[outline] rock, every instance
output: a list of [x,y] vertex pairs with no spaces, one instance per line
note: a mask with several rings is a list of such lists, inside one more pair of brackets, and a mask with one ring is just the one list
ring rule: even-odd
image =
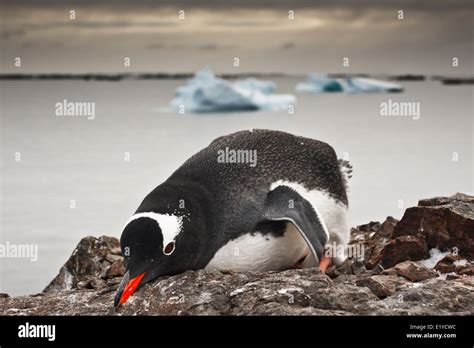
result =
[[434,268],[437,271],[441,273],[450,273],[455,272],[456,267],[455,262],[458,262],[463,260],[465,258],[461,257],[463,256],[450,254],[446,256],[437,263]]
[[327,270],[326,274],[332,278],[335,278],[341,275],[353,275],[362,274],[366,272],[365,266],[363,262],[353,259],[347,258],[341,265],[337,266],[332,266]]
[[411,260],[416,261],[425,259],[430,257],[427,245],[424,239],[413,235],[404,235],[394,239],[382,249],[380,256],[381,263],[384,268],[388,268],[406,260]]
[[362,275],[351,275],[357,285],[353,285],[354,281],[333,281],[320,271],[311,269],[281,271],[279,272],[255,273],[245,273],[190,271],[175,276],[161,278],[154,282],[145,285],[122,306],[116,309],[112,306],[116,286],[104,289],[74,290],[45,293],[40,296],[25,296],[13,298],[0,298],[0,315],[196,315],[409,315],[474,315],[474,284],[472,277],[447,281],[441,278],[430,279],[415,287],[409,281],[406,285],[391,276],[381,275],[358,281]]
[[436,248],[442,251],[447,251],[457,247],[459,255],[465,256],[474,259],[474,197],[463,194],[457,194],[450,197],[440,197],[423,200],[420,200],[417,207],[408,208],[400,222],[396,226],[393,232],[393,238],[404,236],[415,235],[424,237],[429,249]]
[[404,277],[408,279],[413,282],[417,282],[432,278],[437,277],[437,273],[434,271],[418,264],[412,261],[405,261],[400,263],[393,267],[383,272],[383,274],[396,274]]
[[125,273],[125,266],[122,257],[122,259],[115,261],[110,267],[106,269],[105,274],[101,277],[105,279],[116,277],[120,277],[124,275]]
[[446,280],[452,280],[459,279],[460,277],[459,275],[455,274],[447,274],[446,276]]
[[369,253],[366,253],[366,265],[367,269],[374,269],[379,263],[382,257],[382,251],[385,246],[390,242],[394,229],[396,225],[399,221],[390,216],[380,225],[379,229],[375,232],[371,238],[371,243],[366,243],[366,249],[368,249]]
[[359,314],[364,315],[467,315],[473,315],[474,309],[474,296],[473,285],[474,281],[472,277],[467,279],[461,278],[449,281],[438,277],[423,282],[405,286],[394,294],[384,299],[376,301],[369,301],[363,304],[356,305],[355,311]]
[[123,257],[120,255],[118,255],[110,253],[106,255],[106,260],[113,264],[113,263],[117,261],[122,261],[123,263]]
[[398,277],[390,275],[375,275],[370,277],[365,277],[356,281],[356,286],[364,286],[370,289],[373,294],[379,298],[384,298],[391,295],[395,293],[398,287],[404,283]]
[[380,229],[381,225],[380,222],[374,221],[372,221],[367,224],[357,226],[357,230],[365,232],[375,232]]
[[474,266],[472,265],[469,266],[462,269],[458,271],[458,274],[461,275],[473,276],[474,274]]
[[472,262],[467,260],[466,258],[459,255],[450,254],[446,256],[435,265],[434,269],[439,272],[443,274],[449,274],[452,279],[455,274],[460,275],[474,275],[474,266]]
[[[144,285],[122,306],[114,309],[113,304],[115,293],[125,271],[118,240],[111,237],[87,237],[82,239],[55,279],[39,294],[12,298],[0,293],[0,315],[474,315],[474,272],[473,259],[465,249],[461,255],[461,241],[468,243],[473,231],[468,229],[474,209],[471,196],[456,195],[421,201],[412,213],[409,208],[400,222],[389,216],[384,223],[374,222],[352,229],[350,245],[363,251],[364,259],[349,258],[339,265],[331,265],[326,274],[316,269],[294,269],[281,272],[254,273],[191,271],[169,277],[163,277]],[[430,258],[428,251],[433,245],[438,248],[456,245],[459,251],[458,255],[446,255],[432,270],[414,261]],[[418,225],[423,221],[423,230]],[[421,211],[427,216],[423,220]]]
[[99,280],[111,277],[123,276],[124,272],[123,262],[123,258],[116,253],[120,251],[120,245],[118,239],[113,237],[103,236],[99,238],[91,237],[86,237],[81,240],[73,252],[71,256],[63,266],[59,273],[42,292],[54,292],[81,288],[85,288],[89,289],[104,286],[105,282]]
[[377,231],[375,233],[372,238],[376,240],[381,240],[382,242],[386,240],[390,240],[392,237],[393,232],[396,225],[398,224],[399,220],[396,219],[390,216],[388,216]]

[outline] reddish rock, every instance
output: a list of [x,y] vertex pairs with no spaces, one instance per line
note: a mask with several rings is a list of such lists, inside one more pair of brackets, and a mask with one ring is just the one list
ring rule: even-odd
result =
[[389,269],[384,271],[383,274],[392,275],[396,274],[400,276],[404,277],[413,282],[417,282],[432,278],[439,276],[436,272],[430,269],[411,261],[404,261]]
[[394,238],[413,235],[424,236],[429,249],[436,248],[445,251],[457,248],[460,255],[473,259],[474,257],[474,197],[463,194],[457,194],[451,197],[441,197],[424,200],[419,201],[418,206],[407,209],[402,219],[395,227],[393,234]]
[[375,268],[379,263],[381,259],[382,255],[381,253],[384,248],[388,243],[384,243],[380,242],[380,243],[375,245],[371,250],[371,253],[366,262],[366,268],[370,270]]
[[458,271],[458,274],[461,275],[473,276],[474,274],[474,265],[470,265],[470,266],[462,268],[462,269]]
[[372,239],[379,240],[388,240],[392,239],[392,235],[395,227],[399,221],[399,220],[396,219],[390,216],[388,216],[377,231],[375,233],[372,238]]
[[424,239],[417,236],[406,235],[395,238],[389,244],[385,245],[381,252],[381,263],[384,268],[389,268],[401,262],[408,260],[416,261],[426,259],[430,257],[427,245]]
[[463,256],[450,254],[446,256],[437,263],[434,268],[435,270],[440,272],[441,273],[448,273],[455,272],[456,268],[457,268],[454,262],[463,260],[464,258]]
[[464,257],[459,255],[454,255],[450,254],[445,257],[437,263],[434,269],[442,273],[455,273],[459,275],[474,275],[474,266],[473,262],[468,260]]
[[399,220],[393,218],[389,216],[382,224],[379,228],[373,235],[370,241],[366,243],[366,250],[370,251],[366,253],[366,269],[373,269],[380,262],[382,255],[381,253],[385,246],[390,242],[393,231],[395,227]]

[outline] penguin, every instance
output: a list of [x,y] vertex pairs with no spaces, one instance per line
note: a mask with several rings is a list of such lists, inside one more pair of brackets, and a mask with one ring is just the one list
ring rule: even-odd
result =
[[330,255],[326,247],[334,244],[345,248],[349,240],[349,231],[347,223],[348,200],[346,190],[352,168],[347,161],[338,160],[334,150],[328,143],[279,131],[258,129],[241,131],[217,138],[208,146],[191,157],[164,182],[149,193],[125,225],[120,241],[126,267],[126,272],[117,290],[114,305],[123,304],[138,287],[161,276],[178,274],[190,270],[274,271],[305,267],[320,267],[323,271],[333,260],[337,265],[344,260],[345,255]]

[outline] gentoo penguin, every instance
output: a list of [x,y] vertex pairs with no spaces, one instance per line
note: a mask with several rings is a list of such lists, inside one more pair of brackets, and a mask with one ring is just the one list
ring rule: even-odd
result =
[[[328,264],[328,257],[324,255],[325,246],[336,243],[345,247],[349,239],[349,230],[346,224],[347,202],[346,185],[351,169],[347,161],[338,161],[335,152],[331,146],[323,142],[278,131],[267,130],[239,131],[217,138],[208,146],[190,158],[163,183],[148,194],[125,226],[120,241],[126,265],[126,273],[115,296],[115,305],[122,304],[139,286],[160,276],[177,274],[188,270],[207,269],[211,270],[258,271],[281,270],[297,267],[319,266],[324,269]],[[344,255],[330,255],[335,262],[342,262]]]

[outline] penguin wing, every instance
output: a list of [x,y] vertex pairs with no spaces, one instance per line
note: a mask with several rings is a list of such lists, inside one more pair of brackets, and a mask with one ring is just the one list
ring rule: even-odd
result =
[[311,203],[294,190],[286,186],[279,186],[267,194],[264,208],[263,215],[266,220],[277,221],[286,221],[290,222],[298,229],[308,246],[318,265],[328,239],[328,234],[324,225]]

